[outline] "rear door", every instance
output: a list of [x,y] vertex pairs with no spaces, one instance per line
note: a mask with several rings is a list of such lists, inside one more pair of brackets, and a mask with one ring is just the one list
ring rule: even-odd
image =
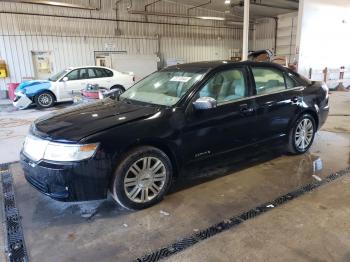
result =
[[96,83],[98,83],[100,87],[108,88],[108,90],[111,86],[112,88],[113,82],[112,80],[113,72],[107,69],[101,68],[91,68],[91,70],[93,70],[96,79],[94,79]]
[[258,141],[262,141],[282,137],[288,134],[289,125],[294,116],[298,113],[300,103],[302,103],[302,88],[297,88],[294,86],[287,89],[286,80],[287,79],[284,71],[277,67],[257,64],[257,65],[251,67],[252,73],[255,85],[256,107],[257,120],[259,125],[257,137]]

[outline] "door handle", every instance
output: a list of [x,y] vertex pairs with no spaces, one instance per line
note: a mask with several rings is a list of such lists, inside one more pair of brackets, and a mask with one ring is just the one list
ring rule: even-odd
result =
[[297,97],[293,97],[291,100],[292,103],[295,104],[299,102],[300,102],[300,97],[296,96]]
[[244,105],[240,105],[240,112],[244,114],[249,114],[255,111],[254,110],[254,109],[247,106],[249,105],[245,104],[242,104]]

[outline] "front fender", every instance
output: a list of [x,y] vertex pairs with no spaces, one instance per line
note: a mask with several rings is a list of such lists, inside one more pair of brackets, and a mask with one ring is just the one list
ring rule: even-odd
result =
[[49,81],[45,82],[39,82],[35,84],[29,85],[28,84],[25,88],[25,94],[28,98],[32,98],[37,95],[47,90],[50,90],[51,92],[51,82],[47,82]]

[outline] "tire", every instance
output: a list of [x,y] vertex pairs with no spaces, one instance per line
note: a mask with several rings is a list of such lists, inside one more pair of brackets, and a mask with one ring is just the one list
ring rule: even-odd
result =
[[288,148],[288,152],[295,155],[302,154],[308,151],[312,145],[315,136],[316,130],[316,126],[315,119],[309,114],[303,114],[302,116],[297,119],[290,131],[289,136]]
[[37,106],[37,107],[42,108],[48,108],[54,105],[55,101],[54,95],[50,92],[48,92],[47,91],[39,94],[34,97],[34,101]]
[[[114,174],[111,185],[111,192],[114,199],[122,206],[127,209],[136,210],[147,208],[161,201],[171,185],[173,170],[171,162],[168,156],[162,151],[156,148],[148,146],[142,146],[128,152],[124,158],[119,163]],[[154,172],[151,171],[152,168]]]
[[124,91],[125,93],[125,88],[123,86],[119,85],[114,85],[116,86],[113,86],[109,89],[114,91],[117,90],[118,91],[118,95],[121,95]]

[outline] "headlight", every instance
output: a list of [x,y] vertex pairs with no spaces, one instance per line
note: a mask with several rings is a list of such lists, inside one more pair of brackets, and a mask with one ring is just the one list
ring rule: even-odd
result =
[[95,153],[98,147],[98,143],[90,144],[67,144],[50,142],[46,140],[41,139],[30,135],[26,137],[24,145],[23,152],[36,162],[43,159],[54,161],[78,161],[92,157]]
[[98,144],[73,145],[68,144],[52,143],[48,143],[48,144],[45,151],[44,158],[44,159],[48,160],[57,161],[78,161],[92,157],[96,151]]

